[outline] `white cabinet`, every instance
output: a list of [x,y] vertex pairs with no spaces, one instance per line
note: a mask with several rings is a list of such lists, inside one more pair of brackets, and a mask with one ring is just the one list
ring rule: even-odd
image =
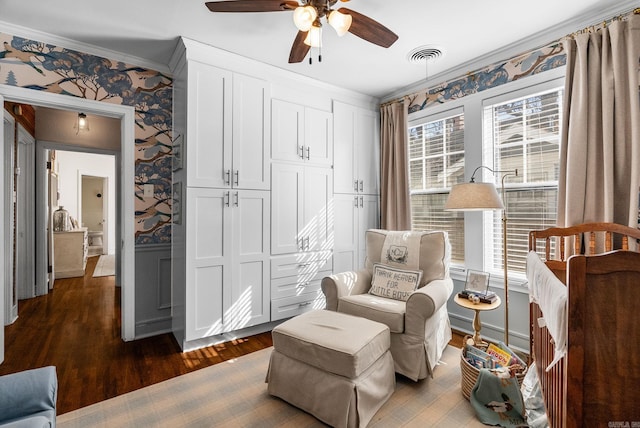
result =
[[332,274],[332,251],[326,251],[320,251],[279,256],[274,256],[271,261],[271,299],[271,316],[274,321],[298,315],[309,310],[325,308],[326,302],[320,286],[322,278]]
[[282,254],[330,249],[332,245],[331,208],[332,190],[332,172],[330,168],[290,163],[273,163],[272,168],[272,212],[271,235],[271,253],[275,255]]
[[54,267],[55,277],[60,279],[62,278],[79,277],[84,276],[88,252],[87,237],[87,228],[81,228],[64,232],[54,232]]
[[333,104],[334,126],[334,192],[341,193],[379,194],[379,136],[377,114],[372,111],[340,102],[334,100]]
[[267,322],[270,317],[269,203],[269,192],[264,191],[193,188],[187,188],[186,200],[187,212],[185,220],[186,236],[186,261],[185,278],[186,282],[185,317],[185,340],[190,341]]
[[335,272],[353,271],[363,268],[366,254],[365,230],[379,227],[379,208],[378,197],[374,195],[334,194],[333,200],[334,234],[333,266]]
[[189,61],[187,65],[186,134],[185,145],[187,164],[187,186],[198,187],[227,187],[262,190],[269,189],[269,120],[269,85],[263,80],[229,71],[197,61]]
[[331,113],[324,111],[281,100],[273,99],[271,108],[272,160],[295,161],[300,161],[327,166],[331,165],[333,145],[333,119]]

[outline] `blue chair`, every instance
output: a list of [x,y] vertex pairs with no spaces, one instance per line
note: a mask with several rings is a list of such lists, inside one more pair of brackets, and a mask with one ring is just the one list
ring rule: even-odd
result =
[[56,406],[58,387],[57,375],[55,367],[49,366],[41,368],[23,371],[18,373],[0,376],[0,427],[20,428],[25,427],[51,428],[56,426]]

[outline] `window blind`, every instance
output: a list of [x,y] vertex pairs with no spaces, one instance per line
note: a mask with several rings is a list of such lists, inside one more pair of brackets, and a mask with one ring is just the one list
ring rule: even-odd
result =
[[[562,120],[562,89],[557,89],[484,107],[484,145],[486,158],[493,160],[494,169],[500,171],[518,169],[518,177],[509,176],[505,181],[503,202],[506,208],[508,268],[510,272],[525,273],[528,248],[528,234],[530,230],[547,228],[556,224],[559,159],[560,127]],[[486,230],[490,236],[485,239],[485,251],[487,268],[491,271],[502,272],[503,251],[502,220],[498,213],[491,216],[491,224]],[[500,189],[502,174],[496,174],[486,179],[495,179],[496,187]]]
[[448,232],[451,245],[453,263],[464,264],[464,213],[445,212],[443,208],[449,194],[451,186],[464,181],[464,114],[456,114],[451,116],[410,127],[408,145],[412,229],[420,231],[437,230],[444,230]]

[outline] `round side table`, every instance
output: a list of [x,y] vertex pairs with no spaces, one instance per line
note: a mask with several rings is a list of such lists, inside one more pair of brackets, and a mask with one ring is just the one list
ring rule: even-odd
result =
[[481,339],[480,332],[481,328],[480,315],[480,311],[486,311],[495,309],[499,307],[501,303],[500,297],[496,296],[497,298],[495,302],[491,303],[474,303],[466,298],[459,297],[457,293],[454,297],[454,302],[460,306],[465,308],[475,310],[473,322],[474,334],[473,336],[474,346],[485,345],[487,344]]

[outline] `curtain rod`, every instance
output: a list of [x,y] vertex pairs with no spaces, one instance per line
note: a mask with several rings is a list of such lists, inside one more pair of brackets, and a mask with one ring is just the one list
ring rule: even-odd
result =
[[407,97],[408,96],[402,96],[404,97],[397,98],[380,104],[380,107],[384,107],[395,103],[404,102]]

